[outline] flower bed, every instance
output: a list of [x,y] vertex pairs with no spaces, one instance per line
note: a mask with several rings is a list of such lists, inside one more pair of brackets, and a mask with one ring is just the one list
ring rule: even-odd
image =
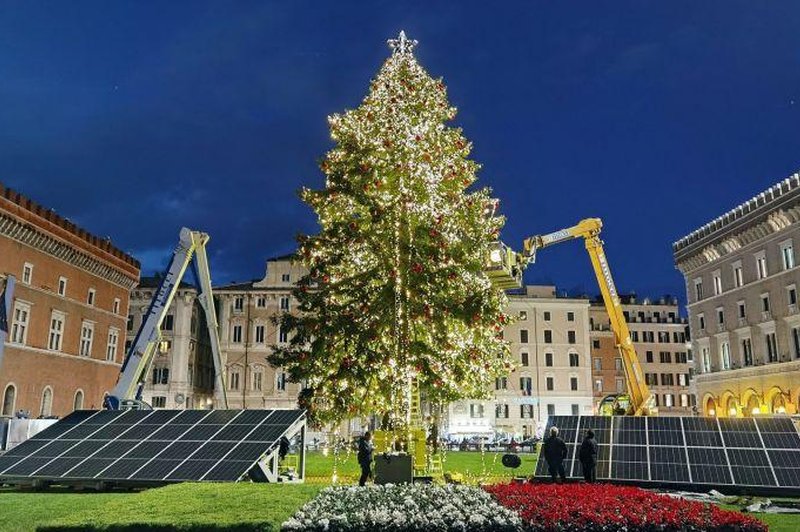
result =
[[421,530],[487,532],[521,530],[522,522],[515,512],[498,504],[491,495],[478,488],[455,485],[402,484],[394,485],[355,487],[334,487],[325,489],[314,499],[306,504],[281,526],[283,531],[363,531],[400,532]]
[[484,488],[504,506],[517,512],[523,520],[527,530],[575,531],[580,530],[607,531],[716,531],[766,532],[766,525],[752,517],[711,505],[669,497],[634,487],[617,486],[608,484],[500,484]]

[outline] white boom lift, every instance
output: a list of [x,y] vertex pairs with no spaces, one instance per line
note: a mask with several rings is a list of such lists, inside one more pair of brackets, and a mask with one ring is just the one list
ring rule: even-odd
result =
[[222,408],[227,408],[227,400],[224,375],[224,367],[221,356],[218,325],[212,291],[206,245],[210,239],[208,234],[182,227],[178,245],[164,276],[155,294],[123,364],[117,384],[113,390],[104,400],[104,407],[111,410],[128,409],[148,409],[152,408],[141,400],[143,385],[150,371],[160,341],[160,328],[187,268],[194,257],[196,275],[200,290],[199,301],[205,313],[215,371],[215,385]]

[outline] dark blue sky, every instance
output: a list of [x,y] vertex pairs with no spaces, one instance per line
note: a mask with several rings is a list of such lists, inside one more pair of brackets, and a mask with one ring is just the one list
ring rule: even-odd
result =
[[[654,295],[683,292],[682,279],[672,264],[671,242],[800,168],[800,2],[497,2],[426,2],[7,2],[0,13],[0,179],[139,257],[148,273],[166,261],[182,224],[210,232],[214,282],[260,277],[265,257],[292,251],[295,233],[315,230],[315,216],[295,195],[300,185],[320,186],[323,180],[316,163],[330,146],[326,115],[357,106],[388,52],[385,41],[402,29],[420,41],[416,56],[434,77],[443,76],[466,136],[475,143],[474,158],[484,165],[478,182],[493,187],[508,220],[503,239],[517,246],[526,235],[558,229],[591,215],[604,218],[607,250],[620,290]],[[590,266],[580,243],[543,251],[527,280],[596,292]]]

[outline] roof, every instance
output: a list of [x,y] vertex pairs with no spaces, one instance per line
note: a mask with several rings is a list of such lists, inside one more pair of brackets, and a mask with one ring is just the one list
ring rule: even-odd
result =
[[[142,289],[151,288],[155,289],[159,287],[163,278],[163,275],[156,275],[154,276],[150,276],[142,277],[136,288]],[[196,289],[196,287],[192,284],[181,280],[179,288],[187,288]]]
[[235,291],[237,292],[242,291],[259,290],[263,290],[263,288],[258,288],[254,287],[255,283],[260,281],[260,279],[256,279],[248,282],[235,282],[225,285],[218,286],[214,286],[213,289],[215,292],[224,291]]
[[297,260],[297,256],[295,252],[291,253],[290,253],[278,256],[271,257],[267,259],[267,262],[288,261],[292,261]]

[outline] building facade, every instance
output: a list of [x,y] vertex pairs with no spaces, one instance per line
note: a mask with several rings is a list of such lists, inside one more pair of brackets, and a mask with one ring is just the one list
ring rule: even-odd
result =
[[14,275],[17,281],[12,310],[8,320],[8,337],[0,374],[0,415],[9,416],[21,410],[34,417],[63,416],[78,408],[100,408],[104,395],[115,385],[124,356],[124,343],[130,291],[139,278],[139,263],[106,240],[94,236],[52,211],[11,190],[0,185],[0,276]]
[[[182,282],[162,323],[157,351],[143,390],[143,400],[156,408],[183,409],[208,408],[219,405],[214,396],[214,384],[215,372],[205,315],[199,302],[197,288]],[[156,277],[145,277],[132,292],[127,327],[126,353],[127,353],[160,285],[161,279]]]
[[456,437],[479,434],[506,433],[522,438],[540,433],[549,415],[591,415],[593,411],[590,345],[589,300],[558,297],[554,286],[527,286],[519,294],[509,294],[508,314],[517,319],[504,329],[504,338],[508,340],[516,368],[507,376],[496,380],[491,401],[459,401],[448,406],[446,434]]
[[800,284],[800,271],[794,245],[800,246],[800,174],[795,174],[674,243],[673,250],[676,266],[685,277],[691,334],[697,372],[695,386],[700,412],[706,415],[739,417],[770,413],[796,413],[800,388],[800,316],[798,312],[797,291]]
[[[680,316],[677,300],[669,297],[654,302],[648,299],[637,301],[635,296],[621,296],[623,312],[648,386],[654,397],[660,415],[689,415],[694,411],[695,399],[690,390],[690,383],[694,373],[692,352],[688,345],[686,332],[687,320]],[[627,393],[627,386],[622,361],[610,325],[610,319],[601,300],[592,301],[590,312],[592,371],[595,409],[603,398],[611,394]]]

